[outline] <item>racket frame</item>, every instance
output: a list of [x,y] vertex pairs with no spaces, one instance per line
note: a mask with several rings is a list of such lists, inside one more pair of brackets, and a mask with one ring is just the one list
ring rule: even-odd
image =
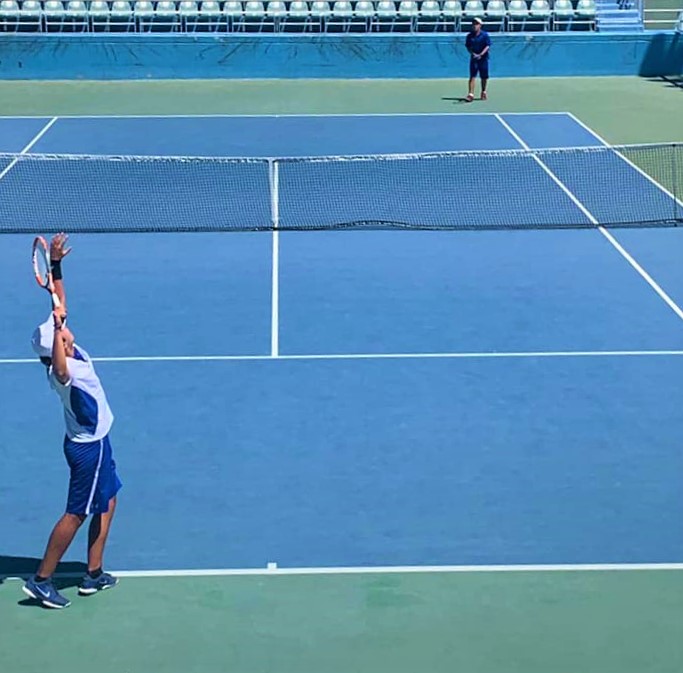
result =
[[[55,291],[53,275],[52,272],[48,245],[44,237],[40,236],[36,236],[33,243],[32,252],[32,262],[35,278],[39,286],[48,291],[51,297],[53,308],[57,309],[61,307],[61,303],[59,298]],[[47,270],[47,276],[44,280],[40,273],[38,261],[39,255],[44,258]]]

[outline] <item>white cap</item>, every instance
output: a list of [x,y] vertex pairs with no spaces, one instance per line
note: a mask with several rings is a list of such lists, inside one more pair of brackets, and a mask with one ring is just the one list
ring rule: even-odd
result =
[[475,24],[483,25],[483,23],[482,19],[478,17],[474,17],[472,20],[472,23]]
[[34,351],[39,357],[51,358],[52,354],[52,349],[54,337],[54,325],[52,315],[50,318],[36,328],[32,336],[31,344]]

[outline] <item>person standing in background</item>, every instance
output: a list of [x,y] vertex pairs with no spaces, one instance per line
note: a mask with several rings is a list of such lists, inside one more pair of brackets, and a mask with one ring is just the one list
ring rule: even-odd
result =
[[472,21],[472,29],[467,35],[465,44],[467,49],[470,54],[470,67],[469,90],[466,100],[471,103],[474,99],[474,93],[477,74],[481,81],[481,100],[487,100],[487,84],[489,77],[489,55],[491,42],[488,32],[482,30],[482,20],[476,16]]

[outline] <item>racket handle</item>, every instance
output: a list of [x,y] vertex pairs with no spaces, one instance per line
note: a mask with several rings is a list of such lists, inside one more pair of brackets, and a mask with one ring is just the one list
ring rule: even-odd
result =
[[53,292],[51,295],[54,309],[57,309],[61,307],[61,303],[57,294]]

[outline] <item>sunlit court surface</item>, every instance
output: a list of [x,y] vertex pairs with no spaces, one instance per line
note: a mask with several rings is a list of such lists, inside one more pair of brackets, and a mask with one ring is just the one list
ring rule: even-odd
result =
[[[0,332],[0,667],[4,671],[87,671],[96,656],[98,671],[242,672],[672,673],[683,670],[683,452],[683,202],[675,147],[614,148],[571,113],[300,116],[0,117],[0,238],[3,326]],[[85,541],[80,536],[59,568],[58,584],[75,603],[57,616],[24,599],[18,579],[34,572],[51,526],[63,507],[68,470],[59,453],[63,425],[58,402],[30,348],[30,333],[49,311],[30,276],[29,255],[33,234],[70,230],[73,252],[64,263],[71,330],[94,358],[116,417],[112,439],[123,484],[106,565],[122,582],[113,592],[76,600]]]

